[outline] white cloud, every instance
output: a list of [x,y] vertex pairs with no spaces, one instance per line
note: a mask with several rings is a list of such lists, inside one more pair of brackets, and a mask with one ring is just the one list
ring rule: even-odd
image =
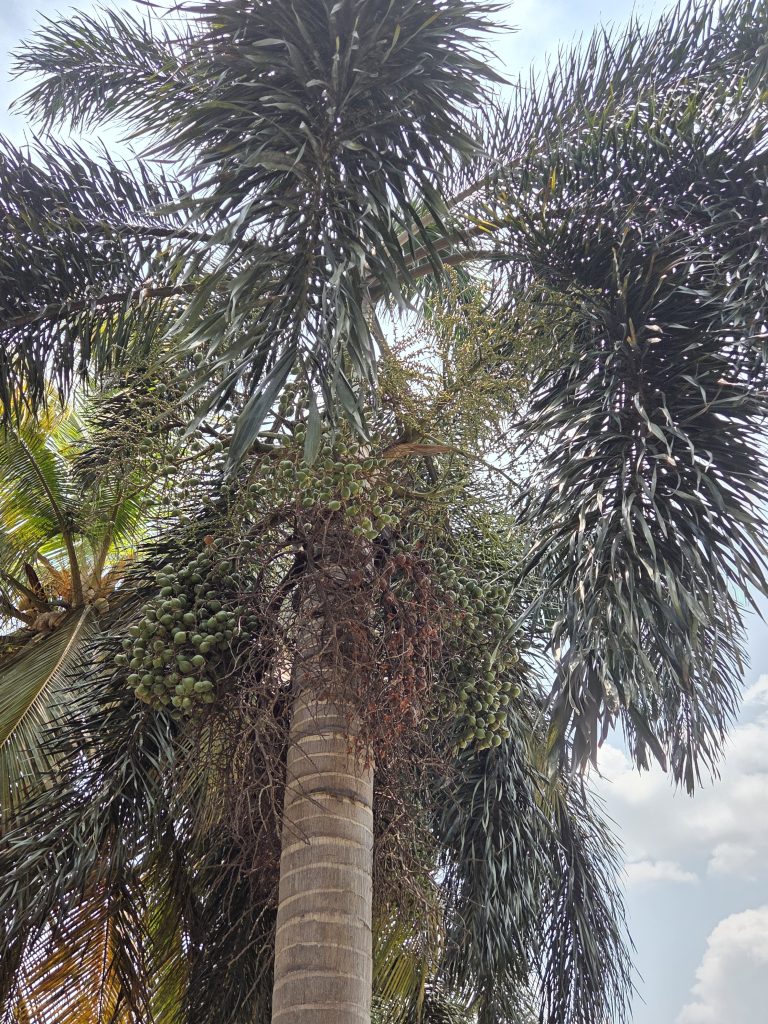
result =
[[698,883],[698,878],[696,874],[683,868],[676,862],[664,860],[654,861],[646,859],[630,862],[625,865],[626,876],[628,885],[637,885],[661,882],[668,882],[689,884]]
[[768,676],[762,677],[746,691],[741,719],[727,742],[721,767],[721,778],[698,791],[693,799],[672,790],[668,776],[655,766],[650,772],[638,773],[621,750],[607,744],[601,755],[600,765],[604,778],[598,785],[608,803],[609,814],[618,821],[629,865],[640,862],[677,864],[685,872],[693,868],[706,871],[709,875],[749,879],[768,876]]
[[692,1000],[680,1011],[675,1024],[754,1024],[765,1017],[766,998],[768,994],[768,906],[731,915],[720,922],[709,936],[705,953],[696,973],[696,981],[691,990]]

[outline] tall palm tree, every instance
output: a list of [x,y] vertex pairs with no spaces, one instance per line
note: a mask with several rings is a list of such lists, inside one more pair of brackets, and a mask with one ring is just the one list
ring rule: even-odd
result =
[[[493,577],[508,578],[514,549],[493,541],[507,503],[506,478],[492,463],[499,423],[520,401],[522,382],[511,388],[508,358],[492,360],[482,296],[457,286],[452,306],[402,352],[394,349],[384,376],[376,455],[359,460],[351,438],[343,466],[322,456],[311,476],[300,466],[309,406],[301,391],[280,408],[281,429],[266,431],[247,467],[250,483],[224,484],[210,466],[224,452],[184,462],[199,474],[181,508],[198,507],[198,515],[166,520],[166,530],[124,576],[99,629],[61,685],[69,713],[56,715],[42,748],[56,763],[55,785],[38,769],[36,791],[14,807],[0,859],[4,933],[0,1004],[9,1018],[65,1021],[92,1018],[263,1021],[269,1020],[281,819],[278,794],[285,766],[291,692],[286,668],[304,646],[306,603],[322,597],[325,640],[329,623],[358,625],[356,650],[340,648],[333,657],[354,671],[367,658],[363,684],[349,672],[346,693],[366,727],[365,748],[376,750],[376,938],[374,986],[378,1021],[450,1020],[460,1007],[484,1020],[517,1013],[518,1003],[546,1006],[552,1019],[598,1019],[604,1006],[620,1003],[627,976],[610,834],[565,772],[548,779],[539,683],[510,652],[519,643]],[[350,549],[327,567],[308,565],[309,529],[327,533],[343,524]],[[361,575],[351,607],[335,573],[370,548],[374,553],[369,579]],[[424,415],[444,426],[439,444],[402,443],[401,430]],[[407,352],[423,351],[434,334],[433,352],[415,377],[406,368]],[[329,661],[296,662],[314,687]],[[113,432],[92,448],[107,469],[121,452],[102,451]],[[119,406],[122,425],[137,420],[128,393]],[[564,892],[566,861],[582,883]],[[390,524],[383,535],[367,521],[367,511]],[[502,619],[510,650],[498,652],[501,631],[495,620]],[[473,658],[489,665],[475,682]],[[564,966],[571,956],[579,967],[571,979]],[[0,668],[0,691],[10,677]]]
[[[175,338],[222,380],[209,394],[209,408],[245,393],[231,452],[232,465],[243,461],[286,383],[296,375],[314,388],[303,448],[308,463],[318,455],[323,415],[340,409],[365,437],[364,404],[384,341],[372,310],[380,300],[417,301],[451,265],[489,268],[498,278],[497,305],[546,340],[547,360],[531,365],[532,388],[525,428],[549,444],[530,482],[526,515],[541,531],[524,574],[545,584],[529,605],[549,628],[558,671],[550,702],[550,759],[585,765],[612,724],[621,721],[640,767],[652,753],[692,790],[703,767],[713,766],[739,697],[741,611],[734,594],[764,590],[764,452],[759,433],[765,415],[762,198],[766,187],[764,87],[766,6],[761,0],[683,4],[649,30],[636,25],[562,57],[548,78],[518,90],[510,108],[466,122],[488,76],[475,40],[494,5],[436,0],[296,0],[292,3],[212,0],[188,7],[186,21],[157,29],[128,15],[83,16],[47,27],[21,58],[22,68],[42,76],[27,101],[49,125],[66,119],[80,127],[120,116],[168,157],[187,160],[187,195],[161,220],[138,191],[85,188],[88,201],[73,221],[44,202],[30,217],[10,216],[9,251],[23,254],[6,273],[14,283],[3,316],[6,359],[0,366],[0,397],[7,407],[23,381],[32,402],[42,394],[52,365],[65,386],[74,369],[79,340],[58,330],[82,311],[84,289],[119,265],[128,283],[100,295],[99,311],[136,302],[147,292],[172,290],[185,305]],[[281,1013],[322,1019],[291,979],[310,969],[323,973],[337,1009],[352,984],[355,1020],[368,1013],[357,992],[370,964],[365,950],[350,964],[323,962],[323,945],[309,934],[283,955],[275,989],[293,992]],[[370,851],[363,843],[345,881],[326,885],[324,915],[333,913],[333,888],[359,892],[365,918]],[[29,203],[23,184],[41,173],[17,158],[3,164],[10,205]],[[366,829],[369,758],[344,763]],[[321,864],[325,839],[339,839],[345,823],[328,814],[305,855]],[[51,295],[43,252],[66,251],[61,294]],[[173,279],[140,276],[160,248],[170,250]],[[299,603],[318,630],[317,599],[310,584]],[[318,742],[330,744],[340,718],[331,712]],[[334,547],[315,564],[331,568],[344,544],[335,536]],[[53,154],[58,191],[73,172]],[[357,949],[353,919],[335,946]],[[292,745],[299,765],[304,738],[298,713]],[[286,878],[298,847],[285,829]],[[322,724],[323,697],[313,690],[312,718]],[[548,321],[527,322],[530,308],[547,309]],[[335,771],[311,783],[332,792]],[[112,351],[103,343],[95,348],[96,364]],[[357,729],[354,707],[340,715]],[[17,266],[31,267],[27,288]]]

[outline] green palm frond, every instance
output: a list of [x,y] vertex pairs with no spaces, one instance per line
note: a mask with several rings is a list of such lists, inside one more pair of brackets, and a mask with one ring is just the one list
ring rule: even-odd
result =
[[[439,189],[443,174],[476,150],[464,111],[484,96],[486,83],[495,80],[479,38],[499,5],[488,0],[461,0],[447,5],[438,0],[407,0],[394,6],[386,0],[303,0],[289,5],[273,0],[254,4],[217,0],[185,6],[194,34],[174,40],[161,33],[156,44],[145,45],[149,25],[104,12],[97,18],[47,25],[44,44],[26,52],[21,67],[44,78],[33,94],[49,121],[67,112],[81,122],[85,103],[73,96],[78,67],[83,67],[97,117],[122,105],[140,128],[163,136],[158,148],[167,156],[190,155],[193,185],[183,207],[190,212],[192,232],[216,231],[208,244],[187,254],[207,275],[187,313],[190,346],[203,347],[230,382],[242,379],[251,398],[239,422],[232,458],[248,449],[275,397],[298,366],[354,419],[357,414],[354,379],[373,382],[376,355],[365,313],[373,285],[398,299],[409,253],[420,247],[437,273],[442,265],[424,220],[440,223],[447,214]],[[139,87],[133,94],[114,85],[114,67],[108,55],[119,46],[137,67]],[[228,304],[210,312],[205,309],[213,289],[226,291]],[[152,60],[164,91],[146,88],[147,62]],[[180,76],[191,90],[177,103]]]
[[464,756],[455,782],[437,790],[435,797],[435,826],[440,846],[446,909],[446,945],[440,974],[450,991],[468,992],[480,1024],[504,1020],[525,1020],[533,1008],[541,1009],[542,1019],[563,1024],[597,1024],[625,1020],[632,970],[623,934],[623,905],[617,881],[619,862],[616,843],[592,798],[580,790],[581,782],[564,778],[547,781],[540,771],[546,763],[544,737],[540,735],[540,710],[520,704],[509,718],[514,734],[505,744],[481,755]]
[[374,930],[373,959],[373,991],[378,1007],[378,1018],[384,1024],[409,1024],[422,1021],[440,959],[442,940],[442,926],[436,915],[427,915],[419,922],[397,914],[399,918],[379,923]]
[[72,677],[83,669],[84,650],[97,631],[94,614],[89,607],[73,613],[50,633],[42,634],[32,640],[8,663],[0,666],[0,820],[5,831],[15,810],[38,789],[51,784],[54,765],[47,744],[50,731],[59,720],[69,714],[72,697]]
[[477,236],[504,250],[517,272],[506,277],[510,308],[543,303],[549,318],[540,343],[550,349],[549,367],[535,375],[525,428],[548,454],[531,472],[525,516],[538,535],[528,562],[528,577],[550,581],[541,605],[546,607],[559,674],[552,695],[552,757],[570,755],[583,768],[613,724],[621,720],[638,766],[655,756],[690,791],[716,764],[738,704],[742,672],[743,604],[767,590],[766,451],[763,434],[768,410],[765,337],[766,225],[763,215],[768,189],[768,120],[761,97],[768,74],[764,41],[768,8],[762,0],[732,0],[722,5],[680,3],[651,29],[634,22],[625,32],[598,32],[586,46],[562,53],[548,77],[521,88],[506,115],[488,119],[486,156],[456,184],[462,195],[455,205]]
[[180,291],[171,285],[167,237],[173,233],[174,217],[153,212],[159,204],[168,203],[179,190],[141,165],[131,172],[104,153],[99,160],[77,147],[49,139],[31,154],[0,138],[0,343],[4,355],[0,367],[0,408],[3,418],[45,405],[52,381],[61,393],[86,369],[95,374],[108,371],[133,349],[146,351],[154,334],[146,329],[159,308],[165,312],[163,328],[169,318],[162,296]]
[[53,549],[64,552],[73,581],[79,581],[79,567],[74,538],[79,529],[75,520],[75,498],[71,486],[71,478],[59,442],[67,433],[67,416],[60,410],[51,409],[43,422],[37,423],[28,416],[16,427],[9,424],[0,428],[0,524],[0,569],[19,578],[23,564],[35,561],[41,551],[50,556]]
[[185,54],[192,42],[188,20],[183,17],[174,18],[169,26],[158,18],[150,20],[139,17],[126,10],[96,8],[91,12],[76,12],[64,23],[46,19],[37,29],[32,40],[15,54],[15,70],[39,79],[17,103],[19,111],[46,129],[68,125],[74,130],[89,129],[112,119],[121,121],[135,114],[145,118],[145,130],[151,134],[168,116],[168,108],[198,99],[202,83],[195,80],[194,68],[185,61]]

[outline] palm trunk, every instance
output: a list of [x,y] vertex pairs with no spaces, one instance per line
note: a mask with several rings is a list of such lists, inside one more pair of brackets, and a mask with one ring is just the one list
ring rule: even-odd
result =
[[307,649],[297,657],[294,681],[296,691],[290,728],[283,818],[272,1018],[273,1024],[370,1024],[372,969],[371,915],[373,838],[373,769],[355,745],[354,715],[341,702],[317,696],[322,652],[318,644],[323,622],[312,615],[302,619],[314,618],[314,626],[304,632]]

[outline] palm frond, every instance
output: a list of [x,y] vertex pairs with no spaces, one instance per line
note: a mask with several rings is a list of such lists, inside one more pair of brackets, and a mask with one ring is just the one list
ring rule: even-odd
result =
[[[108,371],[132,348],[144,351],[154,333],[145,331],[164,294],[179,291],[168,287],[169,256],[161,256],[174,219],[151,211],[177,194],[171,184],[139,164],[133,173],[115,163],[106,153],[98,160],[77,147],[49,139],[33,156],[0,138],[0,352],[0,409],[4,420],[12,413],[17,420],[24,409],[44,406],[51,383],[63,394],[86,368],[96,374]],[[145,295],[148,280],[159,286]]]
[[509,721],[514,733],[504,745],[479,755],[464,756],[455,781],[436,793],[435,810],[447,907],[446,948],[441,973],[450,991],[468,992],[479,1023],[523,1019],[538,1007],[549,1024],[594,1024],[625,1019],[631,984],[631,967],[622,931],[623,909],[616,878],[618,870],[616,846],[592,799],[565,778],[548,782],[540,772],[546,762],[544,739],[538,732],[536,706],[518,705]]
[[26,645],[21,652],[0,668],[0,818],[4,832],[13,820],[14,812],[37,790],[51,784],[54,764],[48,752],[47,742],[50,731],[59,719],[69,714],[72,697],[72,676],[82,670],[84,649],[92,639],[97,629],[92,609],[85,608],[72,614],[50,633],[40,635]]
[[159,127],[157,112],[170,106],[192,102],[202,88],[185,65],[185,52],[190,45],[188,22],[183,16],[174,20],[172,31],[165,20],[142,18],[129,11],[96,7],[92,12],[77,12],[66,21],[45,19],[28,42],[14,54],[14,71],[39,79],[17,103],[18,110],[45,129],[66,125],[75,130],[88,129],[112,119],[129,119],[133,113],[145,116],[144,129],[149,133]]
[[36,943],[25,952],[22,969],[17,979],[16,1005],[11,1012],[16,1015],[19,1004],[38,1024],[133,1024],[142,1008],[142,983],[135,970],[142,965],[140,909],[134,905],[131,887],[127,884],[109,885],[102,881],[95,884],[79,903],[50,922]]
[[558,607],[550,632],[559,672],[552,696],[552,755],[563,755],[565,738],[573,729],[575,763],[592,760],[608,729],[621,717],[638,764],[644,766],[652,753],[691,791],[704,771],[713,771],[738,703],[742,671],[742,603],[766,589],[766,450],[762,433],[768,412],[765,335],[766,225],[762,214],[768,190],[768,120],[759,95],[767,68],[758,41],[768,15],[764,4],[735,0],[716,10],[709,4],[679,6],[653,30],[632,26],[623,36],[596,36],[585,51],[563,56],[548,85],[522,99],[493,142],[499,162],[490,175],[486,219],[496,226],[528,280],[508,297],[511,305],[542,288],[551,312],[552,368],[535,382],[525,425],[531,438],[545,439],[547,454],[531,481],[525,515],[540,533],[527,567],[551,581],[546,601]]
[[[374,381],[376,352],[364,312],[374,283],[399,300],[407,253],[420,244],[437,273],[442,263],[424,227],[424,217],[440,223],[446,212],[439,192],[442,175],[477,148],[467,129],[466,108],[483,98],[485,84],[494,79],[479,39],[499,5],[488,0],[386,2],[382,0],[303,0],[289,5],[273,0],[254,5],[235,0],[215,0],[183,6],[194,28],[181,57],[167,58],[168,38],[145,48],[174,96],[181,63],[187,81],[206,83],[183,102],[168,103],[157,90],[115,90],[113,68],[92,62],[93,49],[111,35],[106,54],[130,36],[129,50],[142,65],[137,81],[147,81],[146,66],[134,53],[143,48],[148,26],[102,13],[97,31],[94,19],[47,26],[44,45],[31,48],[23,68],[46,76],[47,85],[34,93],[50,119],[66,108],[80,121],[84,110],[66,86],[52,84],[65,66],[71,79],[82,59],[97,112],[125,103],[139,124],[164,133],[158,149],[166,156],[191,155],[193,186],[183,208],[191,213],[193,232],[216,230],[211,242],[191,257],[207,275],[188,311],[189,346],[203,347],[230,382],[242,379],[251,398],[240,419],[232,451],[235,461],[249,446],[275,398],[295,369],[322,383],[327,398],[354,420],[359,414],[355,380]],[[202,316],[213,289],[223,289],[229,296],[228,306]]]

